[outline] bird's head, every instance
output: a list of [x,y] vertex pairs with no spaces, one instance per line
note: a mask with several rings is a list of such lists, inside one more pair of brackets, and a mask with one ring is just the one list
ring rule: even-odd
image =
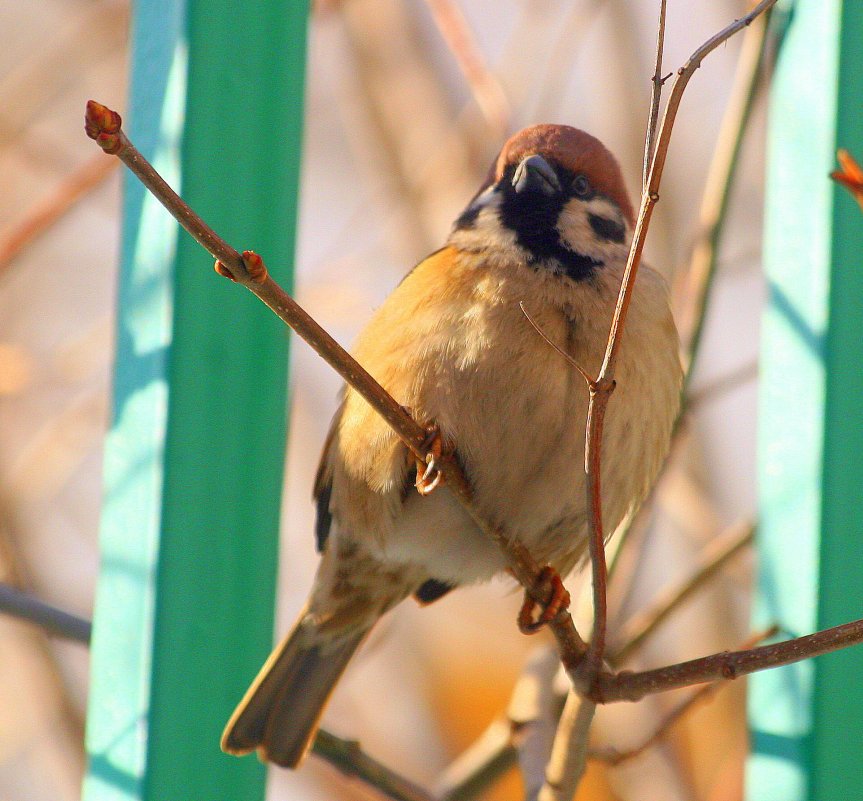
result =
[[633,213],[618,162],[598,139],[570,126],[545,124],[529,127],[516,134],[506,142],[481,188],[455,223],[450,242],[458,247],[469,250],[487,250],[513,257],[534,267],[564,274],[575,280],[585,280],[610,260],[625,258],[633,224]]

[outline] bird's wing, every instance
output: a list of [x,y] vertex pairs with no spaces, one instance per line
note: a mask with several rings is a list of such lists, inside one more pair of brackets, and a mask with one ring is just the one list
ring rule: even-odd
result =
[[323,552],[332,524],[332,513],[330,507],[330,503],[332,491],[332,480],[331,450],[345,404],[341,403],[334,416],[324,444],[313,487],[313,498],[316,504],[315,540],[318,552]]

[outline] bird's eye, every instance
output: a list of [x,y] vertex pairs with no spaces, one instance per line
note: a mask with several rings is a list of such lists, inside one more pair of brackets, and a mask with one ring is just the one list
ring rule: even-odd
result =
[[575,195],[581,197],[586,197],[591,194],[591,186],[589,180],[583,175],[579,174],[574,179],[572,185],[572,190]]

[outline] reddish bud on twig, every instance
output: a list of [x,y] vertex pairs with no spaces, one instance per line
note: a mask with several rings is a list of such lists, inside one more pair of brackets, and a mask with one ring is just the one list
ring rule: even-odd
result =
[[837,153],[837,158],[842,169],[832,172],[830,177],[838,183],[846,187],[851,193],[863,210],[863,167],[860,166],[847,150],[839,149]]
[[122,148],[120,132],[122,122],[121,115],[96,101],[90,100],[87,104],[85,116],[85,130],[88,136],[96,141],[107,154],[117,154]]
[[242,252],[242,258],[249,275],[252,281],[259,284],[264,282],[268,276],[268,271],[261,256],[253,251],[247,250]]

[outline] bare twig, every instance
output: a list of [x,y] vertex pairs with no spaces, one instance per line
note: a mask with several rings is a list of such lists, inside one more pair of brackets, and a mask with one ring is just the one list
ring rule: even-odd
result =
[[666,0],[660,0],[660,4],[654,74],[651,79],[652,86],[650,107],[648,123],[645,139],[645,146],[643,164],[642,189],[646,192],[648,183],[650,166],[652,159],[655,142],[656,130],[660,106],[662,88],[666,79],[662,75],[662,68],[665,32],[666,8]]
[[[635,747],[622,751],[611,748],[595,751],[590,751],[588,757],[602,761],[612,765],[616,765],[639,756],[662,739],[668,732],[670,728],[698,703],[707,699],[724,687],[728,686],[727,682],[719,680],[703,686],[693,692],[667,715],[653,733]],[[775,625],[763,631],[754,635],[741,644],[741,648],[751,648],[761,642],[774,636],[778,629]]]
[[500,716],[494,720],[476,740],[445,769],[435,786],[435,795],[443,801],[472,801],[514,766],[517,758],[517,751],[514,742],[514,728],[512,723],[506,716]]
[[651,605],[629,619],[619,633],[619,638],[623,645],[618,649],[613,649],[613,664],[620,664],[630,657],[661,624],[695,592],[714,576],[736,555],[751,544],[756,526],[748,521],[734,526],[712,541],[701,556],[700,563],[696,570],[681,583],[668,588],[655,598]]
[[454,0],[426,0],[436,25],[452,53],[470,88],[474,98],[493,134],[497,137],[504,136],[509,127],[510,109],[506,96],[500,83],[487,65],[464,15]]
[[558,693],[554,683],[560,667],[559,657],[552,648],[544,646],[531,653],[514,688],[505,714],[495,719],[480,737],[445,770],[436,786],[436,794],[444,801],[468,801],[478,795],[518,761],[528,797],[537,795],[545,779],[545,767],[551,752],[556,727],[562,711],[564,695]]
[[357,778],[394,801],[436,801],[434,796],[363,752],[358,742],[340,738],[320,728],[313,744],[313,753],[328,762],[347,776]]
[[117,165],[116,161],[103,159],[97,155],[61,181],[59,185],[46,197],[27,210],[25,216],[0,239],[0,276],[27,245],[67,213],[81,198],[101,184],[113,171]]
[[4,583],[0,582],[0,612],[24,620],[37,624],[50,633],[81,643],[89,643],[91,632],[90,622],[46,603],[23,591]]
[[[317,734],[313,746],[313,753],[331,764],[346,775],[356,777],[394,801],[436,801],[435,797],[363,752],[357,741],[343,739],[321,728]],[[0,581],[0,612],[34,623],[50,632],[89,646],[92,626],[91,622],[68,613],[36,599],[31,595]]]
[[589,684],[591,677],[599,672],[604,648],[605,626],[605,596],[606,568],[603,550],[604,540],[602,527],[600,473],[602,432],[606,409],[615,385],[614,372],[622,339],[621,335],[627,314],[652,212],[659,199],[658,191],[667,155],[672,129],[686,85],[707,55],[775,4],[776,0],[763,0],[745,16],[731,24],[704,43],[676,73],[658,131],[656,146],[652,159],[646,188],[643,194],[632,242],[610,331],[604,360],[596,381],[591,387],[588,415],[585,462],[586,471],[589,542],[593,572],[595,613],[594,632],[587,658],[581,663],[579,678]]
[[597,678],[594,690],[596,702],[636,701],[648,695],[719,679],[733,679],[756,672],[790,664],[863,643],[863,618],[797,638],[748,650],[719,653],[661,668],[640,672],[623,671],[616,674],[604,673]]
[[[701,565],[682,582],[662,591],[649,608],[629,619],[616,638],[622,644],[619,648],[612,644],[609,649],[609,661],[614,665],[621,664],[642,646],[665,620],[713,577],[737,554],[751,542],[753,531],[752,524],[738,524],[719,536],[706,548],[699,561]],[[495,720],[486,731],[445,773],[453,778],[442,780],[441,787],[447,791],[440,794],[446,801],[469,801],[513,765],[517,755],[515,728],[511,702],[508,714]],[[557,693],[556,707],[559,715],[566,697],[566,693]],[[513,693],[513,700],[519,695],[520,679]],[[770,635],[763,634],[754,642],[759,642]]]
[[698,233],[686,277],[689,301],[686,307],[686,317],[682,326],[686,340],[686,379],[684,392],[691,386],[694,363],[700,348],[708,304],[718,263],[718,248],[727,215],[728,203],[739,159],[742,142],[758,87],[766,47],[770,13],[769,8],[745,33],[729,100],[725,111],[708,173],[699,216]]
[[714,401],[723,395],[744,385],[758,377],[758,362],[754,360],[719,377],[687,395],[684,402],[686,412],[691,412],[707,401]]
[[[361,366],[268,275],[259,258],[255,257],[259,267],[254,277],[250,274],[243,257],[215,233],[170,187],[130,142],[121,128],[121,115],[94,101],[87,104],[86,131],[106,152],[120,158],[187,231],[230,272],[234,279],[251,291],[267,305],[329,364],[379,413],[416,457],[425,460],[424,447],[428,434]],[[440,468],[446,479],[446,485],[465,507],[479,528],[503,550],[512,573],[536,602],[542,604],[546,599],[538,580],[540,567],[519,540],[508,535],[502,527],[491,525],[480,516],[473,505],[470,486],[456,458],[440,460]],[[562,610],[549,625],[557,640],[563,661],[568,669],[575,669],[588,648],[577,632],[567,611]]]
[[575,369],[579,372],[589,386],[593,382],[589,374],[575,360],[571,355],[567,353],[564,349],[549,338],[549,337],[527,312],[524,301],[520,301],[519,304],[521,310],[527,320],[537,333]]
[[837,153],[837,158],[840,164],[841,170],[833,171],[830,177],[835,181],[846,187],[859,204],[862,211],[863,209],[863,168],[859,165],[850,152],[844,149],[839,149]]
[[586,767],[588,748],[588,734],[596,709],[596,704],[592,700],[579,696],[574,689],[570,689],[555,739],[551,757],[546,769],[546,779],[538,795],[538,801],[571,801]]

